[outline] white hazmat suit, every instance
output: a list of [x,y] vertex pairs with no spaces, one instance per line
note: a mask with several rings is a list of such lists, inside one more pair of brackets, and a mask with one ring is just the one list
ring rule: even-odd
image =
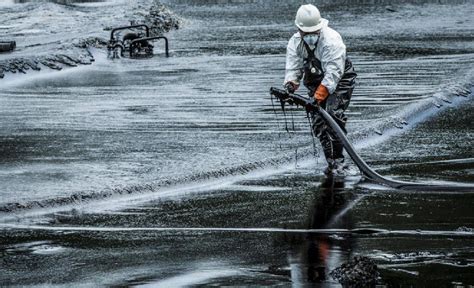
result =
[[[328,20],[322,18],[323,26],[320,33],[319,39],[316,45],[315,56],[321,63],[322,69],[324,73],[324,77],[321,84],[325,86],[331,95],[335,91],[338,84],[344,73],[346,56],[346,47],[339,33],[328,26]],[[302,42],[303,40],[299,32],[297,32],[290,39],[287,46],[285,83],[292,82],[299,85],[303,75],[303,62],[304,58],[307,58],[307,52]]]
[[[313,22],[320,26],[319,33],[305,33],[311,37],[304,40],[300,32],[295,33],[288,42],[286,59],[285,76],[284,84],[291,82],[291,89],[297,89],[302,79],[309,92],[309,97],[314,97],[322,107],[328,111],[344,131],[347,118],[344,112],[348,107],[355,84],[356,74],[351,62],[346,56],[346,47],[339,33],[328,26],[328,20],[322,18],[318,22],[319,11],[314,7],[304,5],[298,13],[296,22],[299,23],[298,17],[306,17],[305,21]],[[312,126],[314,134],[318,136],[328,163],[328,173],[343,167],[344,157],[342,144],[325,122],[317,113],[312,113]],[[323,101],[318,98],[320,89],[326,87],[327,93]],[[314,16],[307,17],[307,11],[313,11]]]

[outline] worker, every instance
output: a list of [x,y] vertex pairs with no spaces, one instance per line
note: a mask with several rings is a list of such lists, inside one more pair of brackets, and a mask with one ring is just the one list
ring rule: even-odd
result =
[[[297,12],[295,22],[298,32],[293,35],[287,44],[286,65],[286,70],[284,83],[285,89],[292,94],[299,88],[301,79],[309,92],[310,97],[314,97],[315,101],[330,114],[346,134],[345,126],[347,118],[344,112],[348,107],[353,91],[357,75],[354,70],[352,63],[346,55],[346,47],[339,33],[328,26],[328,20],[321,18],[318,8],[310,4],[300,6]],[[343,146],[331,129],[317,113],[312,113],[312,128],[315,134],[319,139],[328,165],[325,171],[326,174],[337,174],[347,167],[344,162]]]

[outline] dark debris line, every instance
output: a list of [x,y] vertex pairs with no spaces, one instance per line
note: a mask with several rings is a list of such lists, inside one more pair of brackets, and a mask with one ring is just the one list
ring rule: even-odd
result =
[[89,65],[96,60],[89,52],[88,54],[80,54],[79,56],[75,56],[63,54],[58,54],[56,55],[39,57],[31,59],[25,58],[20,58],[12,59],[0,62],[0,78],[4,78],[5,72],[16,73],[21,73],[26,74],[27,71],[31,69],[36,71],[40,71],[42,65],[54,70],[62,70],[63,67],[75,67],[79,65]]

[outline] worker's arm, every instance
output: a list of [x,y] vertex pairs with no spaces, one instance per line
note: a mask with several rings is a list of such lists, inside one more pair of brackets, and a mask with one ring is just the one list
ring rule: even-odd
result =
[[339,34],[336,32],[324,35],[326,38],[322,47],[321,54],[321,60],[322,68],[325,74],[320,86],[316,91],[315,96],[317,99],[318,97],[317,93],[319,93],[319,99],[324,98],[324,99],[335,91],[338,84],[344,73],[346,56],[346,47],[343,42]]
[[289,85],[293,86],[294,90],[297,90],[300,84],[300,81],[303,75],[303,58],[298,50],[298,46],[302,40],[298,32],[289,40],[287,47],[286,60],[285,74],[285,78],[284,82],[285,86],[289,86],[286,84],[290,83]]

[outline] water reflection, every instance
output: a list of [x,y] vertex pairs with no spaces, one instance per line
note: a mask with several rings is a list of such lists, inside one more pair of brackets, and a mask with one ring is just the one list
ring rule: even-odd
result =
[[[320,283],[328,280],[327,273],[349,259],[353,244],[353,240],[349,235],[337,236],[325,234],[309,234],[297,239],[293,239],[289,241],[291,246],[288,256],[288,261],[290,268],[290,274],[293,287],[305,286],[309,283]],[[312,210],[308,218],[308,229],[322,229],[329,228],[328,224],[333,222],[334,217],[338,217],[337,226],[332,228],[340,228],[351,229],[353,225],[349,214],[340,215],[350,201],[350,197],[346,192],[344,179],[340,178],[329,177],[323,179],[321,185],[315,193],[316,197],[313,204]]]

